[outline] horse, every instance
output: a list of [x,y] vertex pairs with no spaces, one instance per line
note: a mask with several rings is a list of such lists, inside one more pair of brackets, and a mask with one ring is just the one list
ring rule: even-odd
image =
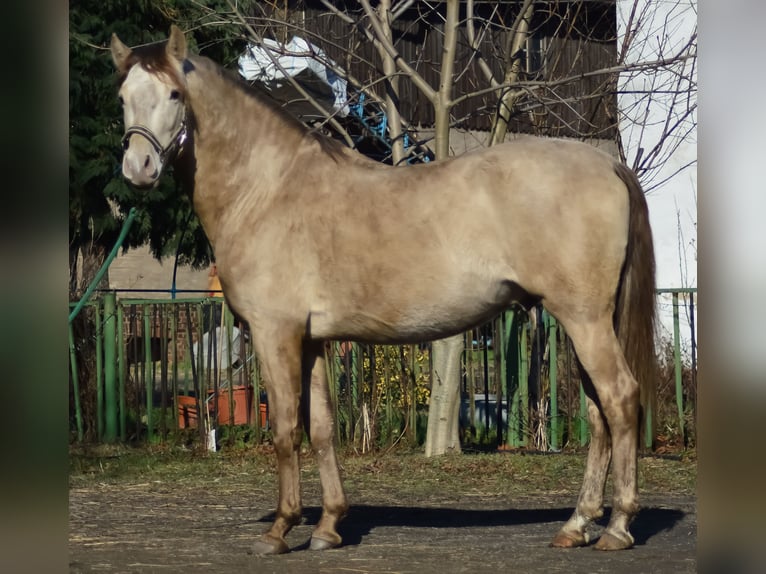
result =
[[640,412],[655,390],[655,262],[647,205],[638,178],[628,167],[587,143],[530,136],[444,160],[404,167],[380,164],[301,124],[267,97],[209,59],[189,52],[183,32],[173,25],[166,40],[130,49],[114,34],[110,44],[124,115],[122,175],[137,188],[152,188],[168,164],[188,174],[194,208],[212,245],[225,298],[234,311],[248,322],[268,394],[278,476],[278,502],[274,520],[253,544],[258,555],[289,552],[284,535],[301,520],[299,449],[305,429],[318,463],[322,492],[322,515],[311,535],[310,549],[321,550],[342,545],[336,527],[349,508],[338,469],[324,351],[327,340],[398,344],[434,340],[464,332],[517,303],[529,308],[540,303],[563,325],[573,343],[583,374],[591,436],[582,486],[572,515],[554,536],[551,546],[574,547],[591,544],[585,527],[603,514],[604,483],[611,463],[614,491],[611,519],[593,547],[605,550],[626,549],[635,543],[628,526],[639,510],[637,484]]

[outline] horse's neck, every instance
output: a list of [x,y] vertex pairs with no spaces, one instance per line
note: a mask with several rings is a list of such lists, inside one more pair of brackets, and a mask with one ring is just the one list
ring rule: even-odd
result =
[[187,74],[187,96],[194,118],[194,205],[209,235],[215,235],[219,222],[226,209],[237,209],[243,201],[263,203],[270,199],[270,194],[278,193],[280,179],[290,172],[296,149],[302,143],[302,134],[266,105],[221,75],[221,71],[206,58],[193,58],[194,69]]
[[303,135],[268,105],[235,84],[233,80],[224,77],[221,69],[206,58],[197,58],[198,66],[187,74],[188,95],[195,119],[196,126],[198,155],[210,154],[224,160],[234,155],[249,156],[256,145],[260,149],[274,148],[275,161],[289,162],[293,156],[292,152]]

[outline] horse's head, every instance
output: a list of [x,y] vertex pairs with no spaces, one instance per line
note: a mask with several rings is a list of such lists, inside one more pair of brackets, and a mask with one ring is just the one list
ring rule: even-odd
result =
[[156,185],[164,167],[186,138],[185,84],[183,66],[187,53],[186,41],[181,30],[173,25],[167,43],[148,45],[133,49],[126,47],[114,33],[111,40],[111,53],[121,79],[119,95],[124,111],[125,134],[123,138],[124,153],[122,167],[124,177],[134,185],[140,187],[148,187]]

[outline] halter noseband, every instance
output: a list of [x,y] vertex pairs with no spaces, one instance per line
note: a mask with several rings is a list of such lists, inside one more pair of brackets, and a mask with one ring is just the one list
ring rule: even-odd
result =
[[137,134],[147,139],[159,156],[161,163],[164,165],[168,156],[177,151],[182,145],[186,139],[187,135],[186,114],[185,115],[178,129],[173,136],[167,146],[163,147],[157,138],[150,129],[140,125],[135,125],[127,128],[121,142],[123,149],[127,150],[129,139],[132,135]]

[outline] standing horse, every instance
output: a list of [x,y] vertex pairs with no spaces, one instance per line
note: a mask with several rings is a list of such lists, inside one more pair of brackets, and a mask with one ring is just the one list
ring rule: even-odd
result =
[[591,438],[583,485],[573,514],[551,542],[558,547],[587,545],[586,525],[602,515],[605,480],[611,460],[614,486],[612,517],[595,548],[624,550],[634,543],[627,526],[638,511],[637,458],[640,400],[652,397],[654,354],[654,258],[647,206],[637,178],[628,168],[584,143],[528,137],[447,160],[404,168],[385,167],[311,131],[207,58],[189,54],[183,33],[174,25],[167,41],[130,49],[113,35],[110,49],[119,74],[125,124],[123,174],[136,187],[153,187],[169,162],[188,164],[195,208],[214,250],[223,289],[232,309],[249,322],[268,393],[279,477],[279,495],[275,521],[255,543],[257,553],[288,552],[285,535],[301,518],[299,451],[304,423],[318,460],[324,511],[311,539],[311,549],[333,548],[342,542],[336,527],[348,509],[333,444],[332,410],[325,368],[324,341],[339,339],[381,343],[415,342],[458,334],[496,315],[515,301],[527,306],[542,302],[567,330],[584,370]]

